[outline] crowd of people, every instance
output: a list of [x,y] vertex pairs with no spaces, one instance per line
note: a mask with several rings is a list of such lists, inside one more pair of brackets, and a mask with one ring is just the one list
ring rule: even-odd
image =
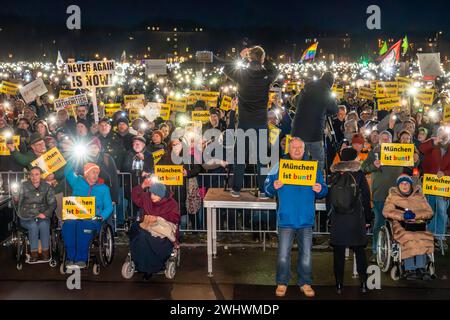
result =
[[[401,244],[405,260],[405,269],[411,271],[411,278],[425,271],[425,256],[434,250],[433,238],[446,247],[448,197],[422,195],[420,179],[424,174],[450,177],[450,131],[442,124],[443,114],[442,109],[448,98],[446,77],[435,82],[436,96],[431,106],[417,105],[410,101],[389,111],[377,109],[376,101],[359,97],[356,89],[379,76],[379,80],[389,79],[374,67],[357,64],[334,64],[327,68],[323,63],[300,65],[276,65],[267,59],[261,46],[241,51],[241,59],[249,65],[237,68],[236,63],[228,63],[222,68],[203,69],[203,82],[198,89],[209,91],[219,90],[221,95],[234,97],[228,111],[221,108],[221,98],[212,107],[201,99],[187,106],[187,112],[171,112],[169,121],[158,117],[150,119],[142,115],[133,120],[123,104],[123,94],[145,94],[146,101],[163,102],[168,96],[184,93],[192,85],[185,79],[192,78],[193,70],[183,70],[183,65],[171,66],[166,78],[144,77],[141,66],[124,64],[115,87],[98,91],[97,100],[106,103],[122,103],[122,108],[110,117],[103,116],[95,123],[92,104],[54,111],[51,94],[69,88],[62,71],[48,65],[1,65],[2,75],[8,81],[24,81],[25,77],[37,78],[46,73],[45,82],[51,92],[27,104],[17,95],[0,94],[0,136],[4,136],[9,154],[0,156],[0,171],[28,171],[30,180],[21,184],[18,213],[23,226],[29,230],[32,261],[48,258],[49,217],[55,212],[61,225],[70,264],[85,266],[87,246],[91,236],[79,232],[83,229],[98,230],[99,221],[79,222],[61,220],[63,195],[96,196],[97,216],[106,221],[110,218],[114,205],[121,207],[117,218],[120,225],[126,222],[123,213],[132,207],[146,216],[130,229],[130,245],[140,267],[150,274],[160,270],[177,240],[168,234],[165,241],[144,232],[160,217],[176,225],[202,221],[201,201],[209,185],[202,185],[199,174],[232,172],[234,176],[231,196],[239,198],[245,172],[254,173],[253,167],[245,164],[231,165],[224,159],[206,163],[201,161],[201,155],[208,143],[203,141],[196,145],[174,133],[187,128],[185,118],[193,111],[209,110],[209,120],[203,124],[203,130],[214,128],[224,132],[228,129],[277,129],[280,158],[318,161],[317,180],[313,187],[285,185],[278,179],[278,164],[274,165],[266,178],[261,172],[261,164],[258,158],[258,198],[278,197],[277,222],[278,229],[277,296],[284,296],[290,280],[290,257],[294,237],[299,245],[298,284],[305,295],[311,298],[315,294],[312,288],[312,240],[315,223],[315,200],[326,197],[331,227],[331,244],[334,249],[334,269],[338,293],[343,289],[345,248],[352,248],[356,255],[362,290],[367,290],[365,285],[367,264],[365,249],[369,242],[367,232],[373,232],[371,262],[375,262],[378,234],[386,219],[394,220],[394,239]],[[174,158],[187,150],[192,161],[183,162],[184,184],[177,188],[150,181],[155,165],[172,165]],[[380,163],[381,143],[414,144],[414,167],[385,166]],[[55,146],[67,161],[66,166],[41,179],[42,169],[32,163]],[[343,179],[353,179],[356,196],[347,209],[338,191]],[[404,223],[432,219],[423,235],[408,236]],[[126,187],[118,178],[118,172],[131,173],[131,178]],[[332,92],[337,84],[346,90],[342,97],[336,97]],[[147,246],[155,248],[151,257],[142,254]],[[303,88],[287,88],[290,83],[304,83]],[[38,239],[42,240],[42,257],[37,255]],[[13,144],[12,136],[20,136],[20,145]],[[410,76],[418,78],[412,67]],[[430,84],[417,80],[418,86]],[[100,113],[104,115],[106,110],[100,106]],[[154,156],[163,149],[162,156]]]

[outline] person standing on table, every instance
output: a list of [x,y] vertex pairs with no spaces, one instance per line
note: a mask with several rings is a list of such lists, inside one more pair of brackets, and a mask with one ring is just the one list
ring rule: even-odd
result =
[[[272,62],[266,60],[265,50],[259,46],[250,48],[246,48],[240,52],[241,58],[249,62],[248,68],[238,68],[235,63],[231,64],[226,64],[223,71],[228,77],[237,83],[238,87],[238,106],[239,120],[237,128],[245,131],[250,130],[256,130],[257,137],[257,141],[251,143],[254,147],[256,143],[258,180],[259,194],[259,198],[263,199],[267,198],[264,193],[264,181],[265,177],[261,175],[261,165],[259,157],[259,142],[263,134],[268,135],[268,120],[267,109],[270,86],[277,76],[277,71]],[[234,173],[233,186],[230,194],[234,197],[239,197],[243,182],[246,164],[240,163],[234,165]],[[246,156],[247,156],[250,144],[246,142]]]
[[[271,170],[265,181],[265,191],[268,196],[272,197],[277,195],[278,199],[278,207],[277,212],[279,241],[276,278],[277,286],[275,294],[279,297],[285,296],[290,279],[291,253],[294,238],[297,238],[298,248],[298,259],[297,270],[298,278],[297,283],[300,287],[300,291],[307,297],[314,297],[315,293],[311,286],[312,282],[312,258],[311,254],[312,248],[313,229],[315,217],[315,200],[325,197],[329,191],[323,178],[322,171],[318,169],[317,174],[316,183],[312,186],[285,185],[278,179],[279,173],[279,164],[276,164]],[[285,159],[295,160],[299,161],[304,159],[305,144],[299,137],[294,137],[290,140],[289,147],[289,153]]]
[[325,122],[326,116],[335,116],[338,112],[338,108],[335,97],[332,94],[331,89],[334,83],[334,75],[330,72],[325,72],[320,79],[311,81],[307,83],[302,91],[295,99],[296,113],[293,121],[291,135],[301,138],[305,143],[305,152],[310,154],[312,159],[319,161],[319,169],[323,171],[325,164],[324,165],[325,158],[324,147],[323,143]]

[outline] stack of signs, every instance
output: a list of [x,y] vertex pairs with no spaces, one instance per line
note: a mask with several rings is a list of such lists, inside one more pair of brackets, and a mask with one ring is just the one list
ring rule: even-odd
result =
[[1,85],[0,86],[0,93],[11,95],[15,95],[17,94],[19,90],[19,86],[18,84],[6,81],[2,81]]
[[[0,136],[0,156],[7,156],[11,155],[9,148],[7,146],[6,141],[7,143],[7,138],[4,136]],[[18,149],[20,144],[20,136],[16,135],[14,135],[13,138],[13,142],[15,146],[16,149]]]
[[48,92],[48,91],[42,79],[43,78],[39,78],[34,81],[24,86],[20,89],[20,92],[22,96],[27,104],[35,100],[36,98],[41,96]]
[[80,95],[70,96],[68,98],[58,99],[54,101],[55,110],[58,111],[64,109],[72,108],[76,108],[78,106],[86,106],[89,104],[88,99],[86,94],[78,94]]
[[204,101],[209,108],[213,107],[213,108],[217,107],[218,100],[220,93],[221,92],[209,91],[199,91],[193,90],[189,92],[188,101],[188,105],[193,105],[199,100],[200,100]]
[[149,60],[145,60],[145,73],[147,76],[150,75],[166,75],[167,73],[167,67],[166,60],[164,59],[147,59]]
[[44,179],[49,175],[55,172],[64,166],[66,162],[64,158],[58,149],[54,147],[38,158],[31,162],[31,167],[37,166],[41,168],[43,172],[42,176]]
[[75,63],[67,63],[67,72],[71,79],[71,89],[83,88],[106,87],[113,86],[113,78],[115,70],[115,60],[108,60],[104,61],[94,61]]
[[145,98],[144,94],[137,94],[135,95],[126,95],[124,96],[124,100],[125,108],[128,109],[129,115],[130,120],[132,121],[136,119],[140,116],[139,110],[143,109],[144,107],[145,102]]

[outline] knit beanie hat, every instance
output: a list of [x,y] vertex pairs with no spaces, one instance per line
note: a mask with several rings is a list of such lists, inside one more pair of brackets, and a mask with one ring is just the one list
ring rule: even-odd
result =
[[398,189],[399,187],[399,185],[403,182],[407,182],[409,183],[411,187],[409,192],[405,194],[406,193],[401,192],[401,191],[399,188],[400,193],[404,195],[409,195],[412,193],[413,189],[413,182],[412,178],[408,175],[404,174],[402,174],[397,178],[396,183]]
[[90,171],[93,169],[97,169],[100,170],[100,168],[97,164],[93,163],[86,163],[83,168],[83,172],[85,177],[88,173]]
[[166,187],[164,184],[158,183],[153,183],[150,187],[150,192],[160,197],[160,198],[164,198],[166,195]]

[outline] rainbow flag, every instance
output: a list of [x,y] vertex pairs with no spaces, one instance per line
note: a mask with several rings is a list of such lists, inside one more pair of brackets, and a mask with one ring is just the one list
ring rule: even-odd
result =
[[303,54],[301,59],[302,61],[307,60],[314,59],[317,51],[318,43],[317,41],[316,43],[312,44]]

